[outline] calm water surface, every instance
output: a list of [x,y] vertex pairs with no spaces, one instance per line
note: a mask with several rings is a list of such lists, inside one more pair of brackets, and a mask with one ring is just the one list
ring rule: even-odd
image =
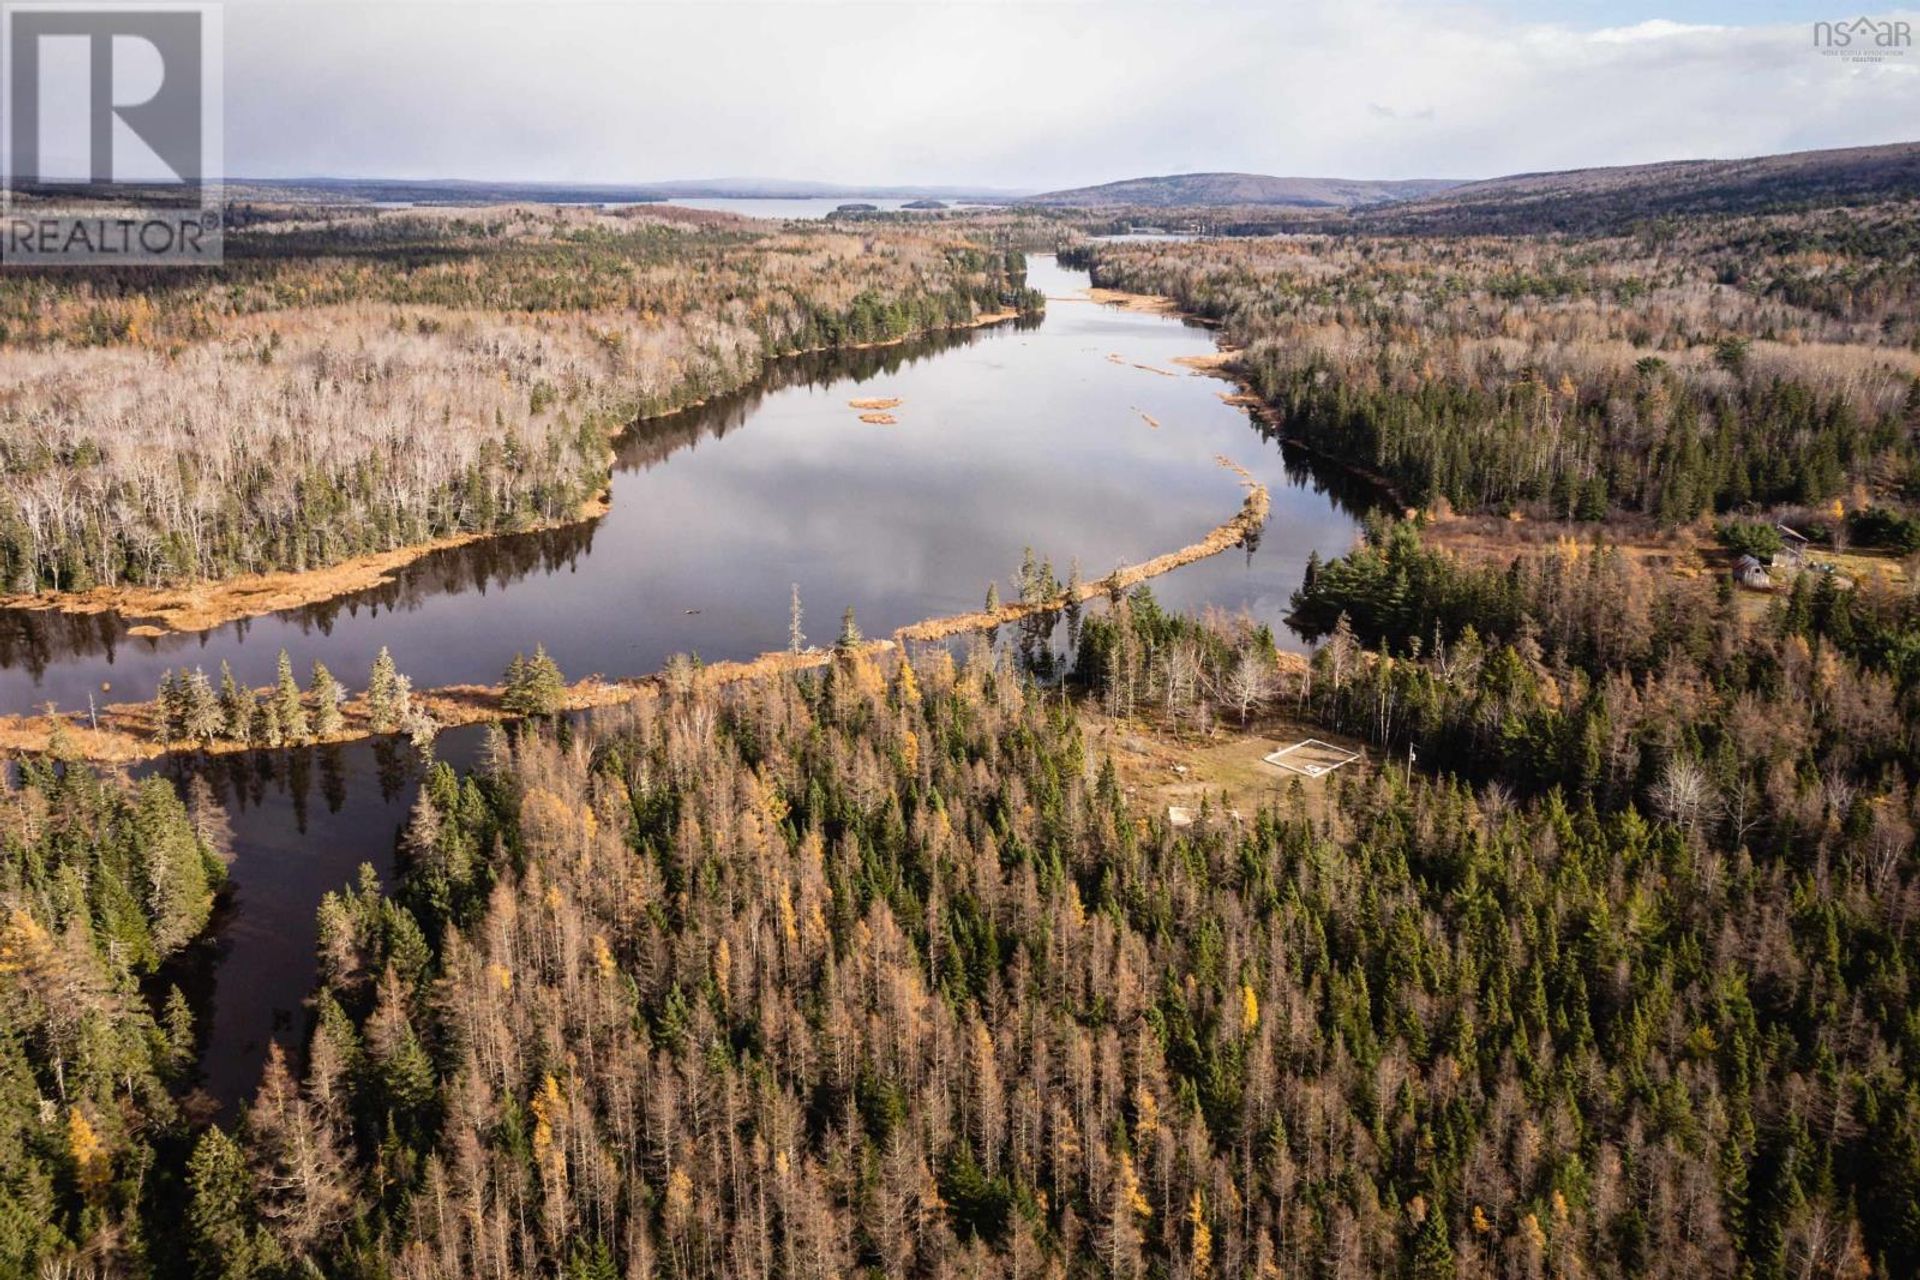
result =
[[[674,198],[664,202],[677,207],[734,213],[749,217],[810,220],[824,219],[845,203],[873,204],[876,211],[887,212],[901,211],[911,200],[906,198],[846,196],[831,198]],[[950,208],[979,208],[991,206],[942,200]]]
[[[282,646],[302,673],[314,659],[357,687],[383,643],[418,687],[497,680],[512,653],[543,642],[569,676],[645,674],[677,651],[731,659],[785,646],[791,586],[798,583],[813,639],[830,642],[848,604],[871,635],[931,616],[977,608],[995,578],[1005,596],[1025,545],[1053,559],[1062,578],[1076,556],[1088,578],[1190,543],[1238,509],[1240,485],[1213,461],[1221,453],[1248,467],[1273,491],[1274,515],[1254,557],[1221,556],[1155,582],[1154,591],[1172,605],[1242,607],[1277,623],[1310,550],[1341,552],[1352,539],[1354,517],[1220,395],[1230,384],[1184,370],[1173,359],[1213,350],[1205,329],[1075,300],[1086,278],[1038,258],[1029,278],[1053,300],[1038,326],[989,328],[931,343],[783,364],[764,387],[639,427],[621,443],[609,515],[566,530],[498,539],[425,557],[380,588],[191,635],[135,638],[118,618],[0,610],[0,712],[150,697],[167,668],[200,665],[212,676],[224,659],[247,684],[268,684]],[[849,398],[900,397],[896,426],[862,424]]]
[[[1154,595],[1172,608],[1245,610],[1277,627],[1310,551],[1335,556],[1352,543],[1358,507],[1263,435],[1244,410],[1222,403],[1230,384],[1184,370],[1174,357],[1212,352],[1211,334],[1176,320],[1093,305],[1081,293],[1087,278],[1039,257],[1029,279],[1050,296],[1046,319],[909,346],[780,364],[756,389],[639,427],[621,443],[610,514],[569,530],[507,538],[425,557],[380,589],[191,636],[132,638],[116,619],[0,612],[0,710],[21,711],[49,700],[73,710],[109,684],[108,699],[150,696],[164,668],[229,661],[245,681],[266,684],[283,645],[302,672],[316,658],[357,688],[382,643],[419,686],[496,680],[512,653],[542,641],[570,677],[649,673],[678,651],[735,659],[786,646],[790,587],[799,584],[810,638],[829,643],[848,604],[871,636],[923,618],[978,608],[992,579],[1006,599],[1025,546],[1052,558],[1062,579],[1076,556],[1088,578],[1193,542],[1238,509],[1243,492],[1214,455],[1233,457],[1271,488],[1273,515],[1255,551],[1226,553],[1153,581]],[[212,767],[235,828],[234,890],[204,982],[207,1088],[225,1101],[250,1091],[270,1037],[297,1045],[314,973],[314,911],[322,892],[346,884],[363,861],[390,877],[394,840],[412,802],[419,766],[399,744],[362,742],[329,749],[232,757]],[[849,398],[900,397],[896,426],[862,424]],[[443,734],[437,753],[461,766],[473,756],[478,729]]]

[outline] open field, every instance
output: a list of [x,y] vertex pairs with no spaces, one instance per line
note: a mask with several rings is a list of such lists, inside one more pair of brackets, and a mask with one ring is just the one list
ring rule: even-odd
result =
[[[1286,714],[1266,713],[1243,727],[1231,719],[1223,720],[1205,736],[1177,733],[1139,721],[1119,721],[1090,707],[1082,712],[1094,748],[1112,757],[1134,812],[1141,821],[1168,821],[1168,810],[1176,807],[1197,815],[1204,807],[1222,820],[1235,813],[1246,819],[1263,807],[1284,808],[1299,796],[1316,819],[1324,816],[1333,774],[1307,778],[1278,768],[1264,760],[1269,753],[1312,734],[1327,732],[1308,721]],[[1365,756],[1347,767],[1356,776],[1378,766]],[[1346,738],[1340,744],[1359,751],[1364,744]],[[1297,660],[1282,665],[1292,675],[1298,676]]]

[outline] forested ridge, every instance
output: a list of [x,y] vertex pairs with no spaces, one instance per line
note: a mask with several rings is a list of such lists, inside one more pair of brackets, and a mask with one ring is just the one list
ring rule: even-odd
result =
[[1920,328],[1916,328],[1918,214],[1908,203],[1819,213],[1650,222],[1634,235],[1505,237],[1322,236],[1176,243],[1102,243],[1076,251],[1100,285],[1170,296],[1184,309],[1221,321],[1239,368],[1289,437],[1386,478],[1408,503],[1597,520],[1618,512],[1645,513],[1670,526],[1751,505],[1818,504],[1857,492],[1912,492],[1920,409]]
[[984,312],[1038,308],[1019,255],[953,229],[879,227],[861,233],[789,232],[728,220],[712,225],[585,210],[518,208],[480,211],[286,212],[235,231],[223,267],[192,272],[9,273],[0,288],[0,590],[16,593],[201,582],[259,570],[302,570],[458,534],[504,532],[572,518],[606,486],[612,434],[632,420],[743,386],[774,354],[905,336],[968,323]]

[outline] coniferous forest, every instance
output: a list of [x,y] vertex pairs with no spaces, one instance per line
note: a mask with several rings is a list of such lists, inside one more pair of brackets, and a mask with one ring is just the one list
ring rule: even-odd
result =
[[[1514,572],[1447,568],[1403,525],[1320,572],[1299,599],[1303,625],[1334,610],[1328,643],[1284,696],[1321,724],[1393,748],[1417,740],[1423,768],[1354,771],[1257,814],[1207,813],[1183,831],[1132,810],[1110,763],[1089,749],[1088,718],[1123,700],[1173,705],[1185,661],[1213,673],[1264,640],[1166,616],[1143,591],[1081,623],[1078,711],[987,650],[892,663],[849,650],[828,671],[718,694],[697,684],[591,721],[498,733],[470,776],[435,768],[405,830],[399,882],[346,885],[321,908],[321,984],[305,1054],[275,1057],[238,1127],[184,1134],[164,1104],[180,1013],[141,1006],[127,984],[192,930],[214,876],[216,843],[161,783],[122,798],[76,769],[31,774],[10,802],[8,840],[32,869],[9,927],[9,1128],[34,1137],[14,1147],[12,1257],[95,1232],[171,1275],[492,1275],[1908,1275],[1920,1257],[1920,1094],[1915,1077],[1914,768],[1903,680],[1787,604],[1755,627],[1713,601],[1650,587],[1614,558]],[[35,816],[76,787],[99,841],[84,866]],[[1386,580],[1417,582],[1434,604],[1411,614],[1381,604]],[[155,1206],[184,1204],[186,1230],[151,1231]]]
[[1914,428],[1920,424],[1920,274],[1913,257],[1920,226],[1907,202],[1804,213],[1644,221],[1633,232],[1598,236],[1298,236],[1190,243],[1100,243],[1070,256],[1091,267],[1096,284],[1172,297],[1183,309],[1220,321],[1241,370],[1290,438],[1388,482],[1408,506],[1444,501],[1460,511],[1516,511],[1595,522],[1617,513],[1643,513],[1670,527],[1746,506],[1822,505],[1862,488],[1914,494]]
[[[1161,293],[1219,323],[1262,429],[1371,478],[1384,499],[1351,550],[1309,560],[1285,621],[1312,653],[1281,653],[1276,623],[1169,612],[1142,586],[947,647],[867,643],[851,611],[815,667],[720,685],[689,655],[627,704],[558,716],[566,681],[543,647],[507,668],[509,711],[467,770],[429,760],[385,883],[370,865],[318,909],[318,984],[252,1097],[217,1120],[191,1104],[199,1030],[179,973],[220,906],[229,824],[208,786],[85,766],[62,747],[14,762],[0,798],[0,1276],[375,1280],[1008,1276],[1136,1280],[1587,1277],[1890,1278],[1920,1275],[1920,605],[1914,431],[1920,420],[1912,208],[1874,207],[1676,219],[1594,236],[1321,235],[1075,247],[1101,285]],[[361,336],[443,354],[442,308],[625,359],[589,331],[598,308],[650,307],[679,338],[647,395],[668,404],[775,350],[890,337],[1033,301],[1014,257],[883,222],[816,233],[605,225],[612,215],[559,213],[555,227],[455,222],[460,249],[240,259],[139,321],[155,343],[186,343],[206,307],[226,334],[284,326],[258,369],[334,367],[303,307],[365,308]],[[1318,735],[1365,750],[1357,765],[1176,820],[1113,748]],[[167,736],[281,746],[337,731],[348,690],[319,663],[304,684],[284,653],[275,686],[253,692],[184,668],[162,687]],[[127,574],[143,517],[121,501],[15,553],[14,574],[53,587],[85,563]],[[36,301],[19,278],[0,290],[8,341],[50,367],[69,358],[90,314],[132,316],[142,294]],[[609,383],[598,363],[575,382],[515,383],[502,435],[566,471],[544,423],[586,428]],[[1782,556],[1784,513],[1875,572],[1808,565],[1753,593],[1726,572],[1734,554]],[[368,507],[309,502],[355,534],[281,551],[155,551],[151,573],[209,574],[357,543]],[[357,717],[431,745],[408,683],[382,650]],[[111,487],[118,457],[46,455],[6,471],[16,495],[47,476]],[[1466,551],[1448,542],[1448,507],[1551,533]],[[1646,532],[1715,548],[1705,573],[1627,540]],[[1052,600],[1060,584],[1030,553],[1015,580],[1022,601]],[[452,472],[416,491],[429,510],[468,511]],[[134,363],[169,358],[121,331],[105,349]],[[338,472],[375,485],[384,465],[363,458]]]

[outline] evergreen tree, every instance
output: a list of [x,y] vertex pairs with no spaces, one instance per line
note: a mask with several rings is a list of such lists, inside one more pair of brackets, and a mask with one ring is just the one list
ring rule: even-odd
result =
[[209,856],[195,835],[186,809],[170,779],[150,775],[137,785],[132,829],[143,867],[139,882],[144,889],[153,944],[163,955],[179,949],[204,929],[212,911],[215,884],[224,877],[224,868]]
[[182,706],[181,717],[182,736],[192,741],[210,743],[225,731],[226,717],[221,708],[220,701],[202,669],[197,667],[180,682]]
[[220,704],[222,715],[222,734],[230,740],[243,743],[252,741],[255,729],[255,698],[251,691],[239,687],[228,662],[223,660],[221,665]]
[[164,674],[159,685],[157,697],[158,719],[158,734],[162,741],[170,742],[185,736],[186,706],[186,693],[179,673],[170,668]]
[[522,716],[540,716],[554,714],[566,704],[566,680],[557,665],[546,652],[543,645],[538,645],[531,660],[517,652],[506,670],[501,707],[510,714]]
[[844,612],[842,628],[836,642],[836,649],[845,650],[856,648],[864,643],[864,638],[856,620],[854,607],[848,606]]
[[272,1271],[282,1260],[271,1239],[260,1230],[255,1212],[253,1179],[240,1146],[216,1125],[207,1129],[196,1145],[186,1167],[189,1198],[186,1227],[187,1255],[196,1280],[246,1280]]
[[1082,626],[1083,606],[1081,599],[1084,586],[1078,557],[1074,557],[1070,562],[1070,571],[1066,589],[1067,600],[1065,610],[1067,629],[1067,644],[1069,651],[1077,649]]
[[318,737],[327,738],[339,734],[344,724],[341,706],[347,694],[323,663],[314,661],[308,692],[313,704],[311,723],[312,732]]
[[256,697],[255,711],[252,717],[257,741],[270,748],[277,748],[287,744],[287,739],[280,713],[281,702],[278,698],[263,693]]
[[274,716],[280,742],[290,745],[305,742],[311,735],[308,715],[301,691],[294,677],[290,658],[284,648],[278,654],[276,684],[272,699]]
[[371,669],[366,698],[370,724],[375,732],[390,733],[398,730],[407,710],[403,700],[400,678],[388,648],[382,645]]
[[184,1079],[195,1061],[197,1045],[191,1008],[178,985],[170,985],[163,1009],[160,1026],[164,1038],[166,1063],[175,1079]]
[[502,708],[511,714],[526,714],[520,710],[527,685],[527,662],[524,653],[516,652],[505,669],[503,680]]

